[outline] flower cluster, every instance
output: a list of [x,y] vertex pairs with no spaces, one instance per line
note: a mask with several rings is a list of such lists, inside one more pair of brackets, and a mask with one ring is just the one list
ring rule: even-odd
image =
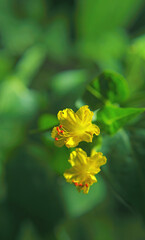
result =
[[[53,128],[52,133],[52,138],[54,138],[56,146],[61,147],[64,145],[69,148],[77,146],[80,142],[84,141],[88,142],[92,142],[93,135],[100,135],[100,130],[98,126],[92,123],[93,112],[89,108],[89,107],[85,105],[79,109],[76,113],[72,110],[68,108],[62,111],[59,111],[57,116],[60,123],[60,125]],[[82,148],[78,148],[70,154],[69,162],[73,168],[68,169],[64,174],[67,182],[74,184],[79,192],[82,190],[84,193],[88,193],[90,187],[93,183],[97,182],[95,175],[100,172],[100,167],[106,163],[106,159],[101,152],[93,152],[89,158],[86,153],[86,152],[81,149]]]

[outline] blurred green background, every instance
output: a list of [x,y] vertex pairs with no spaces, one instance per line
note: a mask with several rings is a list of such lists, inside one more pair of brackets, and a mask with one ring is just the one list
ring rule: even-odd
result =
[[[0,0],[0,240],[124,240],[145,240],[145,116],[144,112],[145,102],[145,2],[141,0],[52,0]],[[55,147],[50,135],[52,127],[58,123],[56,116],[58,111],[68,107],[76,111],[79,107],[86,104],[90,105],[91,110],[95,111],[95,120],[101,129],[101,136],[95,138],[92,144],[81,143],[80,146],[89,153],[94,148],[106,155],[108,160],[107,165],[102,167],[102,172],[97,175],[98,182],[92,186],[88,195],[79,194],[73,185],[66,183],[62,174],[69,166],[67,160],[71,150],[65,147],[59,148]]]

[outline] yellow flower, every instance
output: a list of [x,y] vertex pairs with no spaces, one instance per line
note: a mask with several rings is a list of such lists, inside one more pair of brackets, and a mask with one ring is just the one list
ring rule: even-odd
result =
[[88,158],[86,152],[81,149],[82,148],[78,148],[70,154],[70,157],[68,161],[69,161],[72,167],[73,168],[68,169],[64,174],[64,178],[65,177],[67,182],[72,183],[76,186],[78,191],[80,192],[82,190],[86,195],[88,192],[90,187],[93,183],[97,182],[95,175],[101,171],[100,167],[105,164],[107,160],[105,156],[100,152],[93,152],[91,156],[89,157]]
[[92,142],[93,135],[99,135],[100,131],[99,127],[97,125],[93,124],[92,123],[93,112],[89,109],[87,105],[81,107],[76,113],[72,110],[67,108],[62,111],[59,111],[57,116],[60,123],[60,125],[56,127],[53,128],[51,136],[55,139],[55,142],[56,146],[60,147],[64,145],[65,144],[68,148],[72,147],[76,147],[81,141]]

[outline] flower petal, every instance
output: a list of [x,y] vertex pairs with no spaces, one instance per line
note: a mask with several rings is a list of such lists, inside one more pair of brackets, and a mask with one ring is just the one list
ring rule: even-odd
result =
[[84,132],[84,133],[80,138],[80,143],[81,141],[92,142],[93,134],[90,132],[86,132],[88,131]]
[[74,124],[72,125],[76,124],[76,117],[74,111],[71,109],[66,108],[65,110],[61,111],[59,111],[57,116],[59,121],[61,122],[62,120],[65,124],[67,120],[69,124]]
[[76,168],[72,168],[67,170],[66,170],[64,174],[63,174],[67,181],[71,182],[73,182],[69,180],[74,179],[75,179],[76,175],[77,177],[77,173],[75,169]]
[[100,134],[100,130],[98,126],[94,124],[92,124],[92,129],[94,130],[92,130],[95,135],[99,135]]
[[89,184],[91,185],[96,182],[97,182],[97,180],[95,176],[91,174],[90,175]]
[[101,171],[100,167],[105,164],[106,164],[107,159],[106,158],[101,152],[97,152],[99,153],[92,154],[94,155],[90,157],[89,160],[90,165],[89,170],[91,174],[95,175]]
[[65,142],[65,144],[68,148],[75,147],[77,146],[79,142],[79,138],[77,137],[69,137]]
[[61,139],[58,139],[58,140],[54,142],[57,147],[62,147],[64,144],[64,139],[59,140]]
[[88,187],[84,187],[83,190],[83,192],[84,194],[88,194],[90,187],[89,185]]
[[69,161],[72,166],[76,166],[81,165],[83,168],[83,165],[87,163],[87,156],[86,152],[81,149],[82,148],[78,148],[70,154],[70,157],[68,161]]
[[107,160],[108,159],[104,156],[103,155],[101,152],[98,152],[96,153],[92,156],[90,157],[91,161],[93,161],[95,163],[96,167],[99,167],[105,164],[106,164]]
[[91,122],[92,120],[93,114],[92,110],[91,112],[89,108],[86,104],[85,106],[82,106],[76,113],[76,114],[79,118],[79,119],[85,123],[86,122]]
[[57,137],[57,129],[58,128],[54,127],[51,133],[51,137],[53,138]]

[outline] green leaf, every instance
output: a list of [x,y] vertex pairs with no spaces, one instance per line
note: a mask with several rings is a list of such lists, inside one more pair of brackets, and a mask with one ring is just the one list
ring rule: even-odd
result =
[[[136,155],[136,149],[131,142],[135,135],[129,135],[131,134],[121,129],[116,135],[112,136],[105,136],[103,140],[103,144],[101,150],[107,158],[107,163],[106,168],[104,168],[105,175],[108,182],[112,187],[117,198],[121,200],[121,202],[125,204],[134,214],[137,210],[145,219],[145,209],[144,205],[145,199],[145,190],[144,186],[145,184],[144,169],[143,165],[145,153],[143,153],[141,157],[138,153]],[[140,140],[136,138],[138,145],[142,145],[141,147],[143,151],[143,144]]]
[[122,75],[119,74],[110,70],[106,70],[92,81],[87,87],[87,89],[84,94],[83,97],[84,102],[90,106],[93,111],[97,109],[95,108],[101,108],[106,102],[117,103],[121,104],[122,103],[128,99],[129,95],[129,88],[127,82]]
[[98,93],[104,98],[102,99],[108,100],[113,103],[115,102],[117,103],[121,103],[125,101],[128,98],[129,94],[129,89],[126,81],[123,76],[117,73],[112,71],[106,70],[93,81],[90,85],[94,90],[94,92]]
[[102,110],[100,110],[97,115],[97,120],[100,124],[100,125],[105,132],[110,134],[114,134],[115,133],[121,128],[128,123],[128,121],[132,120],[137,116],[145,111],[145,109],[143,108],[122,108],[111,105],[107,105],[109,106],[105,106]]
[[38,125],[41,130],[43,130],[51,128],[58,124],[59,122],[56,116],[52,114],[45,114],[43,115],[39,118]]

